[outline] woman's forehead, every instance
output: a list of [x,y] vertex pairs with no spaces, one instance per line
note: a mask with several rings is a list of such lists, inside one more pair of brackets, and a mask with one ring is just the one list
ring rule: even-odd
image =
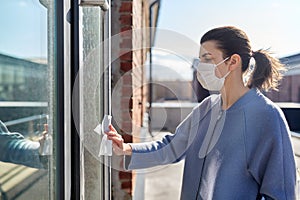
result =
[[203,43],[202,43],[200,47],[199,57],[203,57],[211,55],[218,56],[218,55],[222,55],[222,53],[217,47],[217,45],[215,41],[207,41]]

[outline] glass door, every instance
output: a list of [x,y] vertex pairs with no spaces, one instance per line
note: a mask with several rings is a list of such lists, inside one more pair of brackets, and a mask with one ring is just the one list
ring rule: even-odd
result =
[[0,24],[1,28],[0,37],[0,128],[0,199],[54,199],[54,192],[56,184],[54,167],[56,163],[56,141],[58,133],[54,131],[54,123],[56,116],[54,109],[56,104],[55,75],[56,66],[55,63],[56,58],[54,53],[55,29],[55,1],[40,0],[11,0],[1,2],[0,11]]

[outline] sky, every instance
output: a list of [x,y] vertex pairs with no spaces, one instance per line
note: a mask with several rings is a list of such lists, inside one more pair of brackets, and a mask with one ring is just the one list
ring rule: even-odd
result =
[[[235,26],[245,31],[250,40],[253,50],[264,49],[270,49],[274,56],[278,57],[282,57],[294,54],[300,52],[300,0],[295,0],[223,0],[161,0],[161,4],[158,23],[158,30],[156,35],[154,51],[154,65],[157,65],[155,74],[167,77],[167,68],[177,71],[178,76],[173,78],[181,79],[190,67],[191,62],[181,58],[186,56],[191,58],[197,57],[199,49],[199,42],[202,35],[209,30],[218,26],[231,25]],[[177,48],[189,49],[189,51],[178,53]],[[168,40],[167,51],[161,48],[163,42],[167,44]],[[174,54],[177,55],[178,62],[174,61]],[[164,30],[168,30],[170,34],[166,34]],[[185,77],[190,80],[191,75]]]
[[245,31],[249,38],[254,49],[265,48],[271,47],[275,53],[281,56],[300,52],[300,0],[242,0],[204,0],[161,0],[161,7],[159,15],[158,28],[173,30],[183,34],[195,41],[199,42],[202,35],[210,29],[218,26],[229,25],[233,25],[238,27]]
[[0,53],[1,53],[21,58],[47,58],[47,10],[39,2],[39,0],[2,0],[0,8],[0,25],[1,29],[0,34]]

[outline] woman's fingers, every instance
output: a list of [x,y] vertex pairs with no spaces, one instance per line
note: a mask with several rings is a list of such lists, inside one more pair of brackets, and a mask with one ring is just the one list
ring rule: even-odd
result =
[[111,130],[105,133],[106,134],[108,139],[111,140],[112,140],[113,144],[112,143],[113,147],[114,152],[118,155],[122,155],[124,154],[123,149],[124,141],[121,135],[119,134],[118,133],[112,125],[109,125],[109,129]]
[[122,144],[123,143],[123,139],[119,137],[115,136],[111,136],[111,138],[109,135],[108,139],[110,140],[114,140],[113,141],[118,144]]
[[117,132],[113,126],[113,125],[110,124],[109,127],[111,131],[116,132]]
[[122,137],[118,136],[108,136],[108,139],[111,140],[119,146],[122,146],[123,142],[124,141]]
[[120,135],[116,132],[110,131],[105,133],[107,134],[105,135],[110,136],[116,136]]
[[111,125],[109,125],[109,127],[110,131],[106,132],[105,133],[105,134],[110,135],[118,134],[114,127]]
[[110,130],[110,131],[105,133],[108,137],[110,139],[118,139],[123,140],[121,135],[117,133],[117,132],[112,125],[109,126]]

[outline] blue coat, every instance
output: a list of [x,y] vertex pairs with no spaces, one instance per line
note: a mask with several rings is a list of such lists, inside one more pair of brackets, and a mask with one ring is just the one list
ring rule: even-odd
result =
[[184,173],[182,186],[181,199],[186,200],[202,199],[207,200],[249,200],[253,200],[262,196],[266,199],[291,200],[295,199],[296,177],[296,169],[293,150],[291,143],[288,125],[282,112],[277,106],[256,89],[251,89],[226,111],[221,109],[221,95],[213,95],[205,99],[200,105],[193,109],[192,113],[177,127],[175,134],[166,136],[160,141],[132,144],[132,156],[125,158],[126,169],[136,169],[145,168],[172,163],[185,159]]
[[19,133],[13,132],[9,132],[7,128],[1,120],[0,121],[0,161],[4,162],[8,162],[17,164],[21,164],[27,166],[37,168],[44,168],[45,166],[41,160],[42,159],[40,156],[39,151],[40,143],[38,142],[31,141],[24,138],[24,136]]

